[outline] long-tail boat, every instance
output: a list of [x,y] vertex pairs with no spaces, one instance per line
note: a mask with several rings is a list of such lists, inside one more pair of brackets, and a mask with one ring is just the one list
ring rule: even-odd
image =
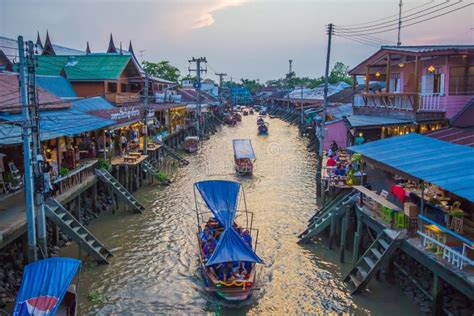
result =
[[[198,229],[197,236],[197,242],[199,249],[200,266],[204,277],[206,291],[213,293],[222,298],[229,301],[243,301],[250,297],[254,289],[256,276],[256,264],[263,262],[256,253],[258,238],[258,230],[252,228],[253,220],[253,213],[247,211],[244,192],[239,183],[234,181],[216,180],[198,182],[194,184],[194,191]],[[198,200],[196,190],[204,202],[204,207]],[[237,217],[242,218],[245,225],[238,223]],[[238,202],[242,197],[243,203]],[[252,235],[256,236],[254,241]],[[241,208],[238,210],[239,203]]]
[[243,175],[252,175],[253,171],[254,162],[256,159],[255,153],[253,149],[252,144],[250,139],[234,139],[233,141],[234,157],[235,169],[238,174]]

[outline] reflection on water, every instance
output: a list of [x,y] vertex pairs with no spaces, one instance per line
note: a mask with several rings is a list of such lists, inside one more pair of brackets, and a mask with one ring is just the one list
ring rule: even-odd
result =
[[[341,281],[343,274],[351,267],[337,264],[337,251],[328,251],[324,243],[301,246],[296,244],[298,234],[304,227],[315,208],[315,155],[306,151],[306,140],[299,137],[296,129],[279,120],[270,120],[269,136],[257,136],[256,116],[247,116],[235,127],[224,127],[203,144],[200,152],[189,157],[190,165],[175,172],[172,185],[168,187],[149,186],[137,193],[138,198],[147,206],[147,211],[142,215],[123,213],[102,216],[89,227],[105,245],[109,246],[114,254],[110,265],[84,267],[80,279],[80,314],[112,314],[201,313],[214,312],[228,314],[276,314],[315,313],[343,311],[365,314],[369,313],[390,315],[415,314],[417,310],[404,298],[398,289],[374,281],[370,284],[371,292],[353,299]],[[258,270],[258,289],[249,301],[238,305],[226,303],[202,291],[202,280],[199,274],[195,236],[196,229],[192,183],[205,179],[228,179],[241,181],[246,194],[248,208],[255,213],[254,226],[260,230],[258,252],[265,262]],[[240,178],[234,174],[231,140],[235,138],[251,138],[257,157],[253,178]],[[103,298],[92,302],[86,297],[92,292],[102,293]]]

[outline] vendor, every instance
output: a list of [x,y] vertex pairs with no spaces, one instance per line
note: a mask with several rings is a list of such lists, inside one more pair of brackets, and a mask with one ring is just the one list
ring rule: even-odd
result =
[[345,168],[344,168],[342,163],[338,163],[337,165],[337,169],[335,171],[335,175],[338,176],[344,176],[346,175],[346,171]]

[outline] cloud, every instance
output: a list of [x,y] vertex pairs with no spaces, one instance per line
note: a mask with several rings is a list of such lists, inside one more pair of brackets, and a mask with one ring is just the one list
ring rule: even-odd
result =
[[207,27],[212,25],[215,21],[213,16],[215,12],[231,7],[241,6],[250,0],[217,0],[207,8],[203,8],[198,19],[194,23],[192,27],[193,29],[197,29]]

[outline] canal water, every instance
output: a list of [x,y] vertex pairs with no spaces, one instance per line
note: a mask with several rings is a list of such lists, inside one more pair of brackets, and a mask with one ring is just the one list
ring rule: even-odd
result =
[[[306,150],[307,139],[299,137],[297,129],[277,119],[270,119],[269,136],[257,136],[256,115],[246,117],[234,127],[224,127],[203,144],[198,153],[187,157],[191,164],[172,174],[173,185],[167,187],[147,186],[136,193],[138,198],[148,208],[143,215],[124,212],[102,216],[89,226],[92,232],[115,253],[109,265],[84,265],[80,274],[79,291],[79,315],[135,314],[142,315],[165,314],[224,314],[228,315],[255,314],[348,313],[381,315],[416,315],[418,310],[399,289],[385,283],[371,282],[369,293],[352,298],[341,279],[351,264],[340,265],[337,260],[338,252],[328,250],[324,241],[303,246],[296,244],[298,235],[315,209],[315,155]],[[236,305],[227,303],[202,291],[203,282],[198,267],[196,239],[196,218],[194,210],[193,183],[205,179],[225,179],[241,181],[246,194],[248,209],[255,213],[254,226],[260,230],[258,252],[265,262],[258,270],[258,289],[247,302]],[[253,178],[243,178],[236,176],[233,169],[232,139],[251,138],[257,157]],[[72,247],[65,252],[77,252]]]

